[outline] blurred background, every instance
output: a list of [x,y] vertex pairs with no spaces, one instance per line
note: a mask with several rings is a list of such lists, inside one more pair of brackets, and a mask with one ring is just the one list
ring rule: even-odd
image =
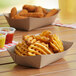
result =
[[0,0],[0,15],[2,15],[4,13],[9,13],[12,7],[16,7],[18,9],[16,10],[21,10],[23,5],[25,4],[29,4],[33,5],[42,6],[45,8],[52,9],[53,8],[57,8],[61,9],[59,16],[61,22],[65,24],[69,24],[76,23],[76,0]]
[[43,6],[45,8],[50,8],[48,9],[54,8],[58,8],[58,0],[0,0],[0,15],[4,13],[6,13],[10,12],[11,8],[13,7],[17,7],[18,10],[22,9],[22,6],[25,4],[29,4],[34,5]]

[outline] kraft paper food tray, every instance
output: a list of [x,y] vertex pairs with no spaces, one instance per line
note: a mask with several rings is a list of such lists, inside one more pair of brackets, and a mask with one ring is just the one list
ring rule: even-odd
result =
[[36,18],[30,17],[23,19],[11,19],[10,17],[10,13],[8,14],[4,14],[5,17],[7,21],[10,26],[16,28],[17,29],[26,30],[30,30],[40,27],[48,25],[53,23],[57,16],[59,12],[59,8],[58,11],[55,15],[54,15],[50,17],[46,18]]
[[63,41],[64,51],[64,52],[54,54],[50,55],[44,55],[30,56],[26,56],[22,57],[24,56],[18,56],[17,53],[16,55],[14,51],[15,47],[16,46],[13,46],[9,48],[8,47],[8,51],[13,59],[16,64],[17,62],[17,64],[30,67],[41,68],[47,65],[60,59],[61,58],[63,58],[67,52],[70,47],[72,46],[73,42],[71,42]]

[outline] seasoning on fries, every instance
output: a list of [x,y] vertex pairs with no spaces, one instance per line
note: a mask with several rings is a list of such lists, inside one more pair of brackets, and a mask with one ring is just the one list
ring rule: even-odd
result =
[[63,43],[62,42],[56,34],[52,34],[51,31],[45,30],[47,31],[44,31],[38,35],[27,35],[23,36],[22,41],[22,42],[17,44],[15,48],[15,53],[20,56],[30,56],[43,55],[51,54],[58,53],[64,51]]

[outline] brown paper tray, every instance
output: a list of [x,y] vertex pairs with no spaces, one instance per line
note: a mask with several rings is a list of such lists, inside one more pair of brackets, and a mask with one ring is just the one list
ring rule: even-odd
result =
[[50,55],[44,55],[30,56],[23,56],[25,57],[16,55],[14,51],[15,47],[16,46],[13,46],[9,48],[8,47],[8,51],[13,59],[15,63],[20,65],[32,67],[39,68],[41,68],[47,65],[60,59],[64,57],[67,52],[70,47],[71,49],[71,47],[73,44],[73,42],[71,42],[63,41],[64,51],[64,52],[54,54]]
[[[25,30],[30,30],[40,27],[48,25],[53,23],[57,16],[59,12],[57,13],[54,15],[50,17],[46,18],[35,18],[31,17],[23,19],[11,19],[10,17],[10,13],[4,15],[7,21],[10,26],[16,28],[16,29]],[[59,9],[57,10],[59,11]],[[49,9],[48,8],[48,10],[49,10]]]

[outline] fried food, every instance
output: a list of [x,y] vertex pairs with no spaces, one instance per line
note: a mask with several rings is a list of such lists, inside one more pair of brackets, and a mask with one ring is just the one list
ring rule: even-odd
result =
[[33,35],[25,35],[27,36],[23,36],[23,41],[27,43],[26,44],[30,45],[31,44],[35,43],[36,41],[36,40]]
[[43,13],[46,15],[48,13],[46,9],[45,8],[41,8],[43,9]]
[[44,55],[49,54],[53,54],[53,52],[48,49],[50,48],[46,46],[48,45],[44,43],[42,43],[37,42],[29,46],[28,51],[35,54],[35,55],[39,55],[44,54]]
[[17,19],[23,19],[28,17],[21,16],[17,14],[18,15],[16,15],[12,18]]
[[28,13],[23,16],[28,17],[33,17],[37,18],[41,18],[45,15],[42,13],[36,12],[34,13]]
[[62,42],[56,34],[52,34],[51,31],[47,30],[43,31],[41,34],[37,35],[24,35],[22,39],[22,43],[18,43],[15,48],[15,51],[17,55],[22,56],[30,56],[43,55],[52,54],[60,52],[63,52],[64,50],[63,43]]
[[24,9],[18,13],[18,15],[23,16],[28,13],[28,10]]
[[10,17],[13,18],[16,14],[17,16],[17,11],[16,7],[13,7],[11,10]]
[[45,17],[49,17],[54,15],[59,11],[56,9],[51,9],[53,10],[49,11]]
[[43,14],[44,17],[44,15],[43,8],[39,6],[37,8],[36,6],[35,12],[42,14]]
[[39,12],[44,14],[45,15],[48,13],[46,9],[41,7],[42,6],[38,6],[38,8],[37,6],[35,12]]
[[28,56],[35,56],[37,55],[31,52],[28,52]]
[[43,11],[42,7],[38,6],[37,8],[36,6],[35,12],[43,13]]
[[52,41],[50,43],[51,48],[52,47],[54,52],[60,52],[64,51],[63,43],[62,42],[56,34],[53,34]]
[[15,50],[16,54],[20,55],[21,56],[25,56],[27,52],[27,47],[21,43],[19,43],[18,45],[17,43]]
[[23,8],[24,9],[28,10],[30,12],[34,12],[36,7],[37,6],[28,5],[24,5]]
[[[13,19],[23,19],[25,17],[31,17],[38,18],[49,17],[54,15],[59,11],[57,9],[53,9],[50,11],[49,12],[44,8],[40,6],[26,5],[24,5],[22,10],[17,14],[17,10],[16,7],[13,7],[11,10],[10,17]],[[17,18],[17,16],[18,16],[18,17]]]
[[36,40],[42,41],[46,43],[49,42],[50,39],[44,36],[37,35],[36,37],[35,35]]
[[43,31],[40,35],[40,36],[44,36],[49,38],[49,36],[50,38],[52,33],[50,32],[52,31],[47,30]]

